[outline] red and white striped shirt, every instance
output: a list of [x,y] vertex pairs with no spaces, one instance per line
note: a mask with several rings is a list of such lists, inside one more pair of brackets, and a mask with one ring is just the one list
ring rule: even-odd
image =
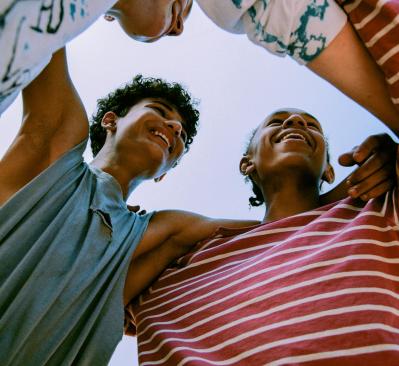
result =
[[342,5],[348,15],[349,19],[373,57],[384,73],[389,87],[393,103],[399,108],[399,0],[335,0]]
[[215,238],[198,244],[195,250],[181,258],[171,267],[131,306],[137,327],[140,365],[284,365],[288,364],[325,365],[399,365],[399,236],[398,207],[395,193],[389,192],[384,197],[365,203],[349,199],[280,220],[241,230],[222,229]]

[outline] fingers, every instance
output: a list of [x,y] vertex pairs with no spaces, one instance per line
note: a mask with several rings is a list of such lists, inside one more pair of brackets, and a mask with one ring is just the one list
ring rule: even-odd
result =
[[394,180],[390,179],[387,180],[379,184],[366,192],[361,193],[359,196],[360,199],[364,201],[368,201],[370,199],[376,198],[383,194],[394,187],[396,185],[395,184]]
[[348,194],[353,198],[359,198],[366,200],[377,197],[393,187],[396,183],[395,172],[395,156],[396,144],[388,134],[379,134],[368,137],[359,146],[355,147],[350,151],[340,156],[339,161],[341,165],[348,166],[352,166],[358,163],[359,167],[347,178],[348,190]]
[[392,175],[394,174],[394,170],[393,166],[394,160],[394,156],[384,151],[380,151],[372,155],[355,170],[348,178],[349,184],[354,185],[359,183],[369,178],[370,180],[370,185],[373,186],[378,183],[378,176],[372,177],[375,173],[382,169],[388,171]]
[[340,155],[338,159],[339,164],[340,164],[343,166],[347,166],[347,167],[355,165],[357,163],[354,158],[354,154],[356,150],[359,147],[355,146],[357,147],[352,148],[352,150],[350,151]]
[[364,178],[365,179],[358,180],[356,184],[351,184],[348,190],[348,194],[353,198],[360,198],[365,201],[377,197],[393,187],[396,183],[394,175],[394,167],[392,163],[387,164],[380,169],[374,172],[370,175]]
[[361,164],[371,156],[377,152],[375,151],[381,152],[383,151],[389,155],[394,154],[396,148],[396,144],[389,135],[384,133],[385,134],[378,134],[370,136],[363,141],[360,145],[355,147],[350,151],[343,154],[339,157],[339,163],[344,166],[352,166],[356,164]]

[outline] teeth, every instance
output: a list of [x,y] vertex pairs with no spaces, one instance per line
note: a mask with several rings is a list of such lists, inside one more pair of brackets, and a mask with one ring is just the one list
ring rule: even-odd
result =
[[164,140],[168,147],[169,148],[171,146],[169,141],[167,137],[162,133],[158,131],[154,131],[154,133],[153,131],[154,135],[158,136]]
[[291,138],[296,139],[300,139],[306,142],[306,141],[305,137],[299,134],[294,133],[290,133],[286,135],[280,140],[283,141],[284,141]]

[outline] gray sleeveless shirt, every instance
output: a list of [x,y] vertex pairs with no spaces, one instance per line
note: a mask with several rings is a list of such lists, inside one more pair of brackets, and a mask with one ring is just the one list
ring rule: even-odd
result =
[[123,288],[131,256],[145,231],[151,215],[139,216],[127,210],[119,185],[113,177],[83,162],[82,153],[86,145],[86,140],[71,150],[17,193],[0,208],[0,362],[1,366],[32,365],[106,365],[123,333]]

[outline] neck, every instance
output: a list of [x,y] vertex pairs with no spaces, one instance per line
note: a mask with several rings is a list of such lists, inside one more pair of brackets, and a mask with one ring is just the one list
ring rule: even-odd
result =
[[105,145],[96,156],[91,163],[92,166],[94,166],[111,175],[117,180],[121,188],[123,196],[126,201],[129,196],[137,187],[144,179],[139,173],[126,168],[126,164],[122,164],[114,149],[106,146]]
[[314,180],[304,176],[298,177],[297,173],[291,173],[283,176],[277,175],[273,177],[268,177],[267,182],[262,186],[262,190],[266,205],[266,209],[263,222],[275,221],[284,218],[319,207],[320,203],[319,190],[317,184]]

